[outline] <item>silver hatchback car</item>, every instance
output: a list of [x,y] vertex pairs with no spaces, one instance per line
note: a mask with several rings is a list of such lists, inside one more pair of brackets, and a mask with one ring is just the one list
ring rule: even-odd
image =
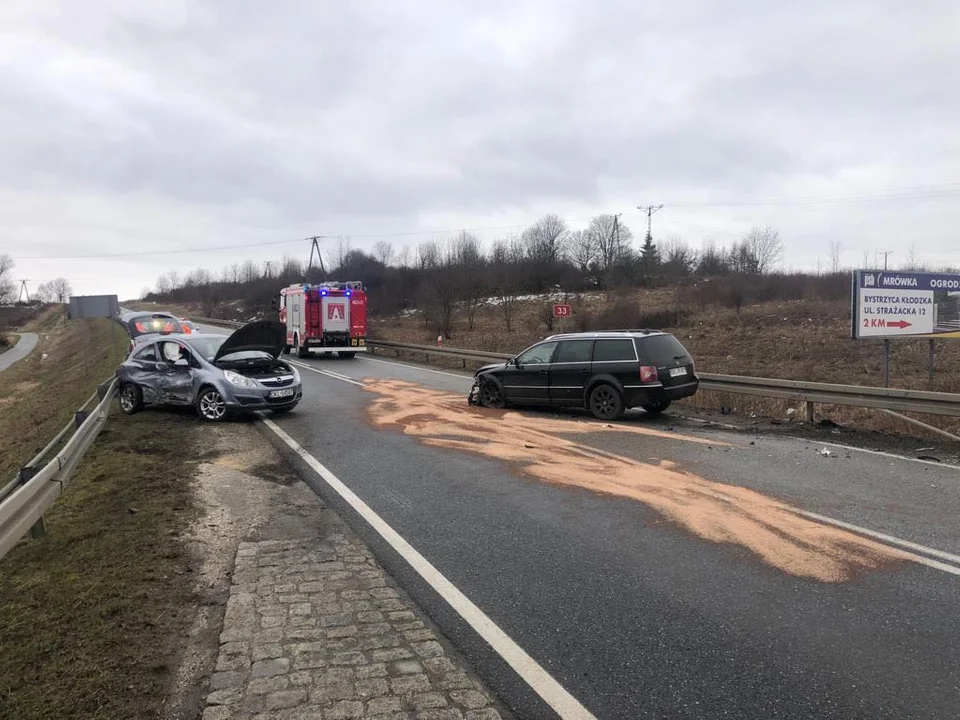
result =
[[277,413],[289,412],[300,402],[302,395],[301,377],[295,367],[279,359],[286,342],[286,326],[276,321],[266,320],[247,324],[230,335],[198,334],[149,335],[137,340],[127,358],[117,370],[121,409],[128,414],[136,413],[148,404],[194,406],[202,420],[215,422],[224,419],[229,412],[249,412],[267,409]]

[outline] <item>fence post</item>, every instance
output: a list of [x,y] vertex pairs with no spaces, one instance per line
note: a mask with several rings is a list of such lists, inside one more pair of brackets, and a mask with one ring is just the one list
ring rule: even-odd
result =
[[89,416],[89,412],[85,410],[79,410],[75,412],[74,417],[75,427],[79,428],[87,418]]
[[[45,536],[45,525],[42,515],[31,527],[29,532],[32,538],[36,539]],[[19,485],[21,486],[25,484],[36,475],[37,469],[31,466],[20,468],[19,475]]]
[[814,403],[808,400],[805,404],[806,404],[806,421],[812,424],[814,421]]

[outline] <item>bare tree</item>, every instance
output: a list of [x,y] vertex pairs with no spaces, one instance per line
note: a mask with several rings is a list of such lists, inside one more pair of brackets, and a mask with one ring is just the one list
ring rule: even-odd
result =
[[336,270],[338,271],[345,266],[347,257],[351,250],[351,241],[349,237],[339,236],[337,242],[334,253],[333,263]]
[[596,247],[596,259],[601,270],[606,271],[621,263],[628,248],[632,246],[633,236],[629,228],[618,220],[613,214],[595,216],[590,222],[584,233],[588,235],[591,243]]
[[52,286],[52,281],[47,281],[37,286],[33,293],[33,299],[37,300],[45,304],[55,302],[55,297]]
[[404,245],[397,256],[397,266],[401,268],[406,268],[410,266],[411,252],[409,245]]
[[421,256],[425,264],[423,281],[430,301],[436,313],[436,330],[446,338],[452,337],[454,311],[460,295],[460,286],[456,260],[456,251],[453,243],[425,243],[421,248]]
[[673,235],[660,242],[661,261],[661,270],[664,275],[670,277],[684,277],[692,273],[697,263],[697,254],[681,237]]
[[840,273],[840,266],[841,244],[839,240],[831,240],[829,248],[831,272],[834,274]]
[[784,249],[783,242],[779,235],[779,231],[769,226],[755,226],[741,238],[741,244],[745,245],[747,249],[756,261],[757,271],[761,274],[769,273],[781,262]]
[[437,241],[426,241],[419,244],[417,248],[417,265],[421,271],[425,271],[426,269],[435,265],[439,262],[440,249]]
[[374,246],[374,255],[381,264],[385,266],[390,265],[394,255],[394,250],[392,244],[386,241],[378,241]]
[[596,237],[591,233],[586,230],[581,230],[570,233],[568,242],[569,248],[569,255],[571,260],[583,275],[588,273],[591,267],[597,259],[598,249],[598,245]]
[[14,261],[10,255],[4,254],[0,256],[0,303],[6,304],[14,301],[16,293],[16,287],[12,275],[13,275]]
[[565,244],[567,229],[565,221],[557,215],[545,215],[533,225],[524,230],[522,237],[522,241],[525,247],[527,256],[533,262],[539,264],[550,264],[562,258],[565,252]]
[[289,256],[284,256],[281,265],[280,275],[284,280],[288,282],[293,280],[302,278],[304,274],[304,270],[302,262],[297,258]]
[[58,303],[63,304],[67,303],[72,292],[72,288],[68,280],[63,277],[59,277],[51,281],[51,287],[53,300]]
[[259,279],[260,279],[260,270],[256,262],[252,260],[247,260],[241,265],[240,276],[241,281],[245,283],[251,283]]
[[455,260],[460,278],[460,289],[462,302],[467,315],[468,329],[472,331],[475,326],[476,315],[484,296],[485,285],[484,280],[485,260],[483,256],[479,239],[470,233],[462,231],[454,243]]
[[915,242],[912,241],[908,249],[907,257],[905,262],[904,269],[910,271],[915,271],[919,269],[918,251]]
[[490,262],[493,277],[496,278],[495,297],[503,316],[506,332],[512,331],[514,319],[519,302],[519,297],[525,288],[530,265],[526,260],[526,246],[520,237],[497,241],[491,249]]

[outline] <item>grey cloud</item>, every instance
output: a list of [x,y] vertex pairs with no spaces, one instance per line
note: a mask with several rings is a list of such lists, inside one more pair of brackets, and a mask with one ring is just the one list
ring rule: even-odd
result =
[[[93,1],[58,13],[22,11],[14,22],[23,57],[0,60],[0,188],[45,195],[65,189],[94,193],[120,205],[133,193],[148,194],[169,209],[144,220],[143,244],[206,216],[216,232],[297,232],[314,225],[409,230],[431,215],[478,218],[526,208],[609,207],[611,201],[649,192],[675,201],[707,192],[723,198],[789,194],[776,188],[811,179],[828,180],[882,165],[881,186],[900,176],[906,185],[956,172],[956,163],[942,156],[957,135],[951,124],[959,112],[957,11],[950,3],[818,2],[786,7],[771,3],[695,2],[651,8],[627,1],[449,3],[436,1],[335,3],[189,2],[120,3]],[[98,64],[64,67],[66,57],[96,59]],[[253,221],[237,209],[249,205],[260,208]],[[38,244],[58,240],[35,235]]]

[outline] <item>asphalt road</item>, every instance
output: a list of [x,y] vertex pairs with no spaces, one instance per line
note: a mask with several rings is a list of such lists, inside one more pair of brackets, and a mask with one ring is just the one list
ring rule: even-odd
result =
[[20,333],[20,339],[15,346],[0,354],[0,371],[5,370],[15,363],[29,355],[36,346],[39,340],[39,335],[31,332]]
[[[465,430],[448,417],[431,418],[431,391],[452,391],[465,399],[469,379],[358,356],[355,360],[311,359],[301,363],[306,397],[295,413],[272,419],[373,509],[598,718],[955,718],[960,704],[960,622],[956,611],[960,574],[899,555],[889,543],[858,549],[864,538],[782,509],[784,504],[943,551],[960,552],[960,470],[838,447],[829,458],[804,440],[753,438],[696,427],[667,416],[654,420],[639,413],[613,428],[572,413],[556,428],[557,414],[525,411],[510,421],[474,416]],[[395,574],[521,718],[552,717],[544,705],[473,631],[312,472],[302,465],[305,478],[354,522]],[[531,426],[526,447],[534,457],[547,443],[558,458],[555,468],[542,458],[539,466],[566,478],[559,482],[530,477],[520,456],[507,462],[486,446],[481,452],[443,447],[458,437],[476,433],[492,448],[526,435],[524,423]],[[405,396],[416,406],[415,417],[378,427],[376,418],[401,404]],[[597,491],[620,463],[633,475],[612,493]],[[577,453],[592,455],[595,471],[567,473]],[[360,388],[336,376],[369,382]]]

